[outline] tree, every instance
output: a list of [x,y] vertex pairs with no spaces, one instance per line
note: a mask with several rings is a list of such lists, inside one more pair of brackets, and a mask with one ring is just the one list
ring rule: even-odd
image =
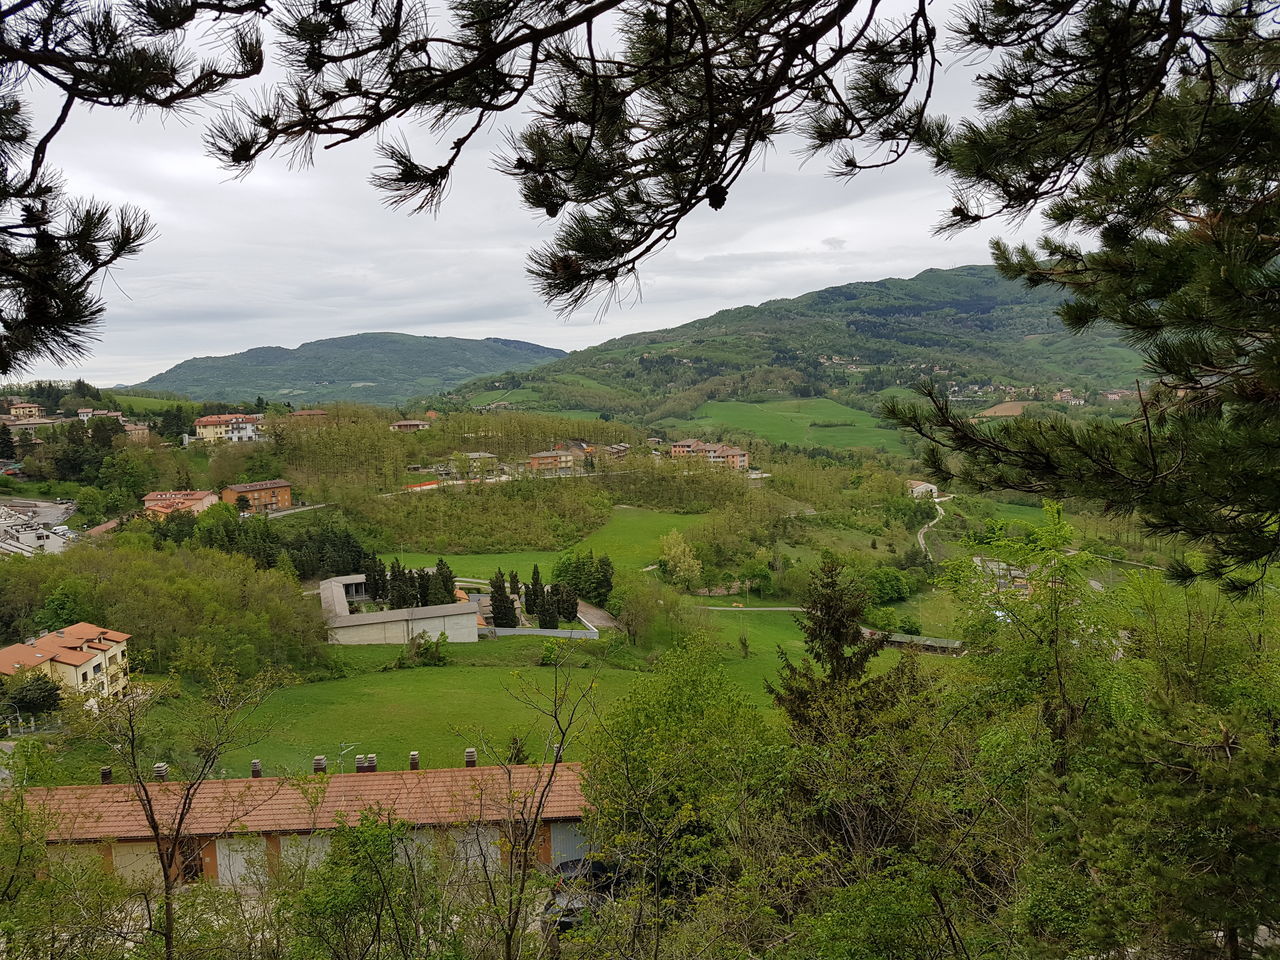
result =
[[867,601],[865,592],[847,578],[845,568],[834,556],[826,555],[813,575],[805,602],[805,614],[796,618],[804,637],[805,656],[797,666],[779,646],[780,667],[777,681],[766,680],[766,688],[776,703],[798,727],[813,726],[813,713],[836,701],[836,694],[865,678],[869,661],[883,648],[883,639],[870,637],[859,626]]
[[[222,115],[208,135],[214,153],[231,169],[246,170],[261,156],[284,149],[307,160],[316,146],[376,136],[383,164],[373,177],[391,203],[429,212],[442,204],[455,165],[472,139],[502,113],[530,111],[534,118],[522,133],[510,135],[499,166],[519,181],[523,202],[541,215],[563,218],[555,240],[531,256],[530,271],[544,297],[560,306],[574,306],[632,276],[637,263],[673,237],[684,218],[703,205],[722,209],[733,186],[789,121],[798,122],[818,149],[852,140],[866,152],[841,149],[836,162],[844,173],[891,162],[905,152],[922,121],[914,98],[928,94],[934,73],[934,31],[924,4],[893,20],[850,0],[793,0],[729,7],[695,0],[666,8],[635,0],[606,0],[562,8],[525,0],[505,4],[457,7],[449,28],[401,7],[340,8],[307,4],[283,12],[279,26],[288,76],[277,88]],[[429,124],[458,124],[460,133],[443,156],[421,163],[386,127],[411,115]],[[604,46],[604,33],[620,38],[612,50]]]
[[538,565],[534,564],[531,574],[531,578],[525,589],[525,610],[528,617],[539,617],[541,604],[545,594]]
[[[155,707],[177,693],[172,684],[136,685],[129,698],[99,700],[97,709],[72,712],[73,728],[78,735],[109,752],[114,764],[133,787],[135,796],[142,808],[160,869],[160,917],[158,933],[162,941],[165,960],[174,960],[178,946],[177,902],[180,888],[189,870],[190,845],[187,830],[195,798],[209,779],[213,778],[228,752],[255,744],[268,730],[260,711],[269,696],[286,681],[284,675],[268,670],[250,679],[214,672],[196,696],[184,699],[184,709],[175,716],[164,717]],[[168,763],[173,780],[162,783],[154,782],[154,763]],[[228,830],[239,816],[234,810],[227,809]]]
[[509,582],[510,594],[514,597],[520,596],[520,581],[516,570],[512,569],[509,574]]
[[60,686],[48,676],[36,670],[21,671],[14,681],[10,682],[4,691],[8,699],[19,712],[34,715],[47,713],[57,710],[61,704],[62,694]]
[[235,506],[237,511],[242,514],[249,512],[251,508],[251,504],[247,495],[240,493],[235,499]]
[[576,621],[578,612],[578,599],[572,587],[562,584],[558,595],[557,604],[558,613],[561,620],[572,623]]
[[489,581],[492,619],[495,627],[509,628],[518,626],[519,623],[513,599],[507,592],[506,579],[500,567]]
[[691,591],[699,584],[702,573],[702,564],[695,555],[692,548],[682,534],[677,530],[672,530],[660,539],[661,554],[658,564],[659,569],[669,582],[683,589]]
[[[95,107],[172,111],[187,109],[217,93],[233,81],[258,74],[264,61],[256,22],[268,8],[251,0],[203,0],[180,7],[131,2],[103,8],[71,8],[55,0],[39,0],[5,10],[2,57],[6,67],[2,89],[6,107],[0,120],[0,141],[4,141],[7,174],[0,192],[4,269],[0,290],[0,312],[5,319],[0,336],[0,375],[21,371],[39,359],[60,364],[83,355],[104,310],[94,281],[121,261],[135,255],[155,232],[149,217],[130,205],[114,211],[103,203],[68,197],[61,176],[49,164],[49,149],[74,112]],[[32,83],[53,92],[59,102],[45,119],[29,105]],[[199,48],[187,49],[188,36],[202,36]],[[209,55],[213,49],[221,50],[221,60]]]
[[0,423],[0,459],[14,460],[16,453],[16,447],[12,433],[9,427],[8,423]]
[[537,603],[537,621],[539,629],[557,629],[560,623],[558,600],[555,594],[554,586],[546,588]]
[[446,596],[452,598],[456,589],[456,584],[455,577],[448,563],[442,558],[438,558],[435,570],[436,575]]
[[614,570],[612,562],[608,556],[602,554],[597,560],[590,591],[586,594],[586,598],[594,605],[603,607],[608,601],[613,588]]
[[[1151,535],[1185,537],[1209,552],[1202,569],[1177,561],[1169,571],[1184,582],[1201,572],[1239,590],[1257,583],[1257,569],[1280,556],[1280,469],[1275,458],[1257,457],[1280,426],[1274,399],[1274,334],[1280,322],[1276,301],[1279,203],[1271,175],[1280,152],[1274,29],[1262,7],[1212,3],[1193,6],[1149,2],[1088,4],[1047,22],[1040,31],[1025,4],[980,5],[961,27],[967,44],[1011,45],[998,67],[984,75],[984,116],[978,123],[928,125],[924,142],[938,164],[957,180],[957,201],[949,221],[957,226],[995,214],[1023,215],[1041,202],[1054,233],[1035,248],[994,245],[996,264],[1005,276],[1068,294],[1058,314],[1069,331],[1108,326],[1142,351],[1153,382],[1139,386],[1140,414],[1131,421],[1071,421],[1059,416],[975,424],[947,401],[945,387],[919,384],[925,406],[891,400],[885,414],[932,443],[927,461],[934,479],[1094,501],[1114,515],[1136,514]],[[1070,94],[1057,81],[1070,76]]]

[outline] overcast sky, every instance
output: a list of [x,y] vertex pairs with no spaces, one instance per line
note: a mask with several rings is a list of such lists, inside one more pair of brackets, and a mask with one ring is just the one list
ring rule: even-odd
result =
[[[523,271],[528,248],[550,237],[554,226],[520,207],[515,182],[495,172],[482,143],[464,160],[439,218],[388,209],[368,182],[373,144],[354,144],[323,152],[314,168],[292,171],[283,159],[263,163],[246,179],[233,180],[201,151],[202,117],[137,120],[119,112],[76,113],[55,143],[50,159],[67,174],[73,193],[144,206],[158,223],[159,235],[138,258],[117,269],[102,287],[109,310],[93,355],[75,367],[37,366],[31,376],[63,378],[78,375],[101,385],[138,382],[191,356],[222,355],[262,345],[296,346],[302,342],[366,331],[397,331],[422,335],[517,338],[569,350],[628,333],[678,325],[723,308],[785,297],[851,281],[913,275],[923,269],[986,262],[989,237],[1014,234],[1006,224],[980,228],[946,240],[931,235],[940,211],[950,206],[947,188],[919,157],[850,182],[832,180],[820,159],[803,166],[784,146],[738,183],[722,211],[699,210],[672,245],[641,268],[641,295],[598,316],[593,309],[564,321],[538,301]],[[969,72],[953,69],[942,76],[939,101],[952,114],[969,101]],[[419,161],[430,159],[435,140],[409,130]]]

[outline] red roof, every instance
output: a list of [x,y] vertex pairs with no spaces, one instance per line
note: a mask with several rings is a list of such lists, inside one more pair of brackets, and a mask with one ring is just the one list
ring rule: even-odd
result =
[[[513,816],[530,818],[552,768],[525,765],[506,768],[491,766],[415,771],[338,774],[326,777],[323,795],[314,809],[306,800],[295,779],[274,777],[206,781],[197,792],[183,832],[190,836],[218,836],[235,833],[303,833],[335,827],[341,817],[351,818],[361,810],[376,807],[414,825],[446,825],[478,821],[501,822]],[[151,836],[134,783],[28,789],[26,802],[41,806],[53,816],[48,838],[55,841],[86,842],[147,839]],[[543,820],[579,820],[584,807],[577,764],[558,764],[542,812]],[[162,824],[172,825],[185,783],[146,783]]]

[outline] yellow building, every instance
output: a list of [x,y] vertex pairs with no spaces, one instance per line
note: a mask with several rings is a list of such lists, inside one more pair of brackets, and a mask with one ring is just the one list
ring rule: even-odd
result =
[[115,696],[121,694],[128,684],[127,642],[131,635],[102,628],[90,623],[81,622],[37,638],[27,643],[13,644],[0,649],[0,674],[12,676],[20,670],[35,669],[49,676],[65,688],[82,693]]

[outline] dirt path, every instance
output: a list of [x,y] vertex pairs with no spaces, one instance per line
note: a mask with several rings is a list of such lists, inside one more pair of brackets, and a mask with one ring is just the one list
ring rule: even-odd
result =
[[933,520],[923,526],[917,533],[917,537],[918,543],[926,558],[932,561],[932,555],[926,543],[925,538],[926,533],[944,517],[945,513],[941,506],[941,503],[951,499],[951,495],[946,497],[938,498],[933,501],[937,515]]
[[578,605],[579,616],[596,629],[600,630],[605,628],[622,629],[621,625],[613,616],[603,609],[579,600]]

